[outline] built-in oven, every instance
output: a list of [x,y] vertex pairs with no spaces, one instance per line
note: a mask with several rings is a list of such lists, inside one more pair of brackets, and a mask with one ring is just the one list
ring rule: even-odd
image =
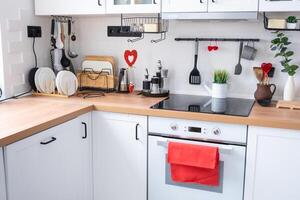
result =
[[[149,120],[148,170],[148,200],[210,200],[242,200],[244,191],[245,160],[246,150],[247,126],[225,124],[173,119],[150,117]],[[220,155],[219,173],[219,186],[215,187],[196,184],[174,182],[171,177],[170,167],[167,161],[168,145],[169,142],[175,142],[187,144],[192,144],[206,146],[218,147]]]

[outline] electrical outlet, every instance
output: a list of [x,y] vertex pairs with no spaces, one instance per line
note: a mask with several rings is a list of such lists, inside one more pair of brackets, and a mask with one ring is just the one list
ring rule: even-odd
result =
[[142,35],[141,33],[135,32],[130,32],[130,26],[108,26],[107,29],[107,36],[110,37],[141,37]]
[[27,31],[29,39],[30,38],[35,38],[42,37],[42,31],[41,26],[27,26]]

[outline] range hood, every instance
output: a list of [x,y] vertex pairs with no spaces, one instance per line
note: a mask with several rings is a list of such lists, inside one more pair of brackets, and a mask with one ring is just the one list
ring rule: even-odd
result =
[[201,13],[162,13],[162,17],[163,19],[192,20],[257,20],[258,18],[258,12],[205,12]]

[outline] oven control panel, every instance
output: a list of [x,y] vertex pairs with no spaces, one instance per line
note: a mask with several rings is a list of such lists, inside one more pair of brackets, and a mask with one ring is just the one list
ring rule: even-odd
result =
[[149,117],[149,133],[159,134],[165,136],[169,136],[181,138],[205,140],[214,140],[219,141],[221,140],[225,142],[234,142],[244,144],[246,144],[247,132],[247,125],[236,125],[220,123],[209,122],[189,120],[174,119],[154,117]]

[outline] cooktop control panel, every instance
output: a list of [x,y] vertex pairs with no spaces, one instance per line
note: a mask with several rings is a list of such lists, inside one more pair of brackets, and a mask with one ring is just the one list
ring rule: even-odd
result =
[[149,117],[149,134],[153,134],[157,135],[168,136],[179,138],[193,139],[206,140],[216,141],[233,142],[242,144],[246,144],[247,132],[247,125],[235,125],[219,123],[189,120],[173,119],[169,118]]

